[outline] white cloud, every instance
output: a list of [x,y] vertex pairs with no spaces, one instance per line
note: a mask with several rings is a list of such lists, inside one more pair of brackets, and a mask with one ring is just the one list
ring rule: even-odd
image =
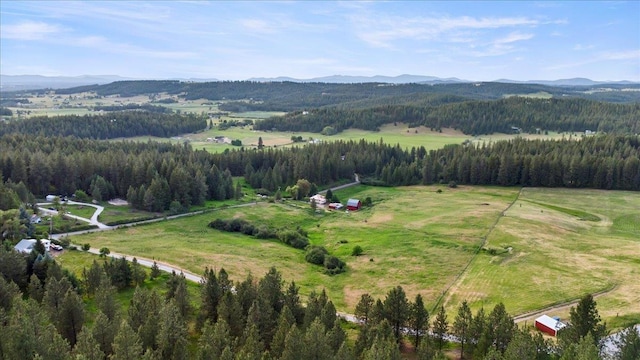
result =
[[603,60],[624,60],[633,59],[637,60],[640,65],[640,49],[635,50],[612,52],[601,53],[599,58]]
[[244,28],[253,32],[273,34],[277,31],[276,27],[272,24],[260,19],[241,19],[237,22]]
[[[350,18],[356,28],[356,35],[371,46],[377,47],[392,48],[394,41],[405,40],[432,40],[442,42],[446,41],[465,42],[473,41],[476,35],[470,36],[461,36],[461,33],[473,30],[473,32],[504,28],[535,27],[541,23],[537,20],[524,17],[478,18],[468,16],[452,17],[417,17],[409,18],[389,16],[363,16],[355,15]],[[520,37],[527,36],[521,33]],[[514,39],[516,41],[525,39]]]
[[2,25],[0,28],[0,37],[7,39],[22,40],[41,40],[63,31],[62,27],[54,24],[50,24],[42,22],[36,22],[28,21],[17,24]]
[[524,33],[513,32],[515,33],[511,33],[505,37],[494,41],[494,44],[507,44],[519,41],[527,40],[531,39],[535,36],[534,35],[529,33],[528,34]]

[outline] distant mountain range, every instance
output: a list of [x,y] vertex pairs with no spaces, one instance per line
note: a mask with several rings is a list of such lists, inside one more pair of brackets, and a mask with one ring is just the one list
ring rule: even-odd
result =
[[[123,77],[115,75],[54,76],[29,75],[0,75],[0,91],[14,91],[49,88],[54,89],[61,89],[87,85],[98,85],[127,80],[144,80],[133,78]],[[299,79],[288,77],[262,78],[251,78],[247,81],[264,82],[297,82],[304,83],[311,82],[344,84],[349,83],[370,83],[368,82],[395,84],[415,83],[426,84],[455,83],[471,83],[477,81],[454,78],[442,78],[430,76],[404,74],[397,76],[385,76],[379,75],[367,77],[362,76],[337,75],[304,79]],[[585,78],[572,78],[570,79],[548,80],[536,80],[520,81],[505,79],[499,79],[492,82],[531,84],[539,84],[551,86],[592,86],[602,84],[636,84],[640,82],[626,81],[595,81]],[[211,82],[220,80],[212,78],[205,79],[201,78],[193,78],[187,79],[176,78],[167,80],[175,80],[193,82]]]

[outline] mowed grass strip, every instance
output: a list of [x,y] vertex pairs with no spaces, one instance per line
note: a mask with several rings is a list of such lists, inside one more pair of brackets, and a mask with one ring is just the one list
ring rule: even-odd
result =
[[614,318],[622,313],[633,318],[640,316],[640,284],[637,280],[640,276],[640,233],[636,220],[640,218],[640,194],[632,192],[592,190],[525,188],[520,198],[498,223],[488,240],[487,248],[501,250],[496,256],[483,251],[474,261],[451,297],[449,302],[450,312],[462,299],[469,299],[473,308],[490,308],[498,302],[503,302],[510,313],[517,314],[542,308],[581,297],[585,294],[612,290],[599,298],[599,311],[604,318]]

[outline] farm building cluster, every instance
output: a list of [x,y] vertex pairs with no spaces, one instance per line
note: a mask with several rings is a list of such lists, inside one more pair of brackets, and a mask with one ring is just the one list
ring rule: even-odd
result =
[[[329,203],[324,195],[321,194],[317,194],[310,197],[310,203],[313,202],[320,206],[325,206],[329,208],[327,209],[334,210],[339,210],[345,207],[342,203],[336,202]],[[356,211],[361,209],[362,205],[361,201],[357,199],[348,199],[346,207],[346,210],[352,211]]]

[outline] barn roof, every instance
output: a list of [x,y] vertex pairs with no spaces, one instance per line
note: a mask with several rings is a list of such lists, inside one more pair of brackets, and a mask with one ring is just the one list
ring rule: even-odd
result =
[[559,330],[565,327],[567,325],[557,320],[546,315],[541,315],[543,316],[538,317],[535,321],[551,329],[558,330]]
[[348,199],[347,204],[347,206],[358,206],[358,203],[361,202],[357,199]]

